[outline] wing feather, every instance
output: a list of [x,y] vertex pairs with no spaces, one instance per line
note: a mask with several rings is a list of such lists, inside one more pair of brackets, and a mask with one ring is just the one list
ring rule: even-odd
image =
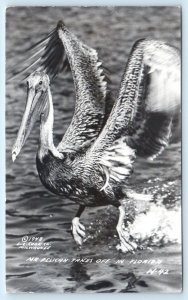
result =
[[70,65],[73,76],[76,95],[76,102],[74,115],[70,125],[58,147],[58,151],[76,151],[76,152],[85,150],[96,138],[101,130],[104,121],[106,100],[107,82],[102,66],[102,62],[99,60],[97,51],[84,44],[79,40],[63,25],[59,30],[58,34],[64,46]]
[[105,189],[115,181],[121,183],[130,175],[133,168],[133,163],[137,154],[146,157],[154,158],[163,151],[168,144],[175,128],[180,110],[180,56],[178,50],[170,46],[163,42],[150,40],[140,40],[135,43],[129,57],[121,83],[119,95],[114,105],[110,115],[102,131],[95,142],[87,152],[86,159],[85,171],[96,172],[97,164],[105,168],[105,172],[102,171],[104,176],[108,171],[108,184],[105,183]]
[[146,93],[144,100],[142,110],[137,113],[139,117],[135,119],[135,124],[133,129],[127,138],[127,143],[136,150],[138,155],[146,158],[153,159],[161,153],[175,137],[180,124],[180,105],[181,93],[180,86],[181,82],[180,65],[180,58],[179,51],[175,48],[168,45],[162,42],[154,41],[145,41],[144,50],[144,63],[149,69],[145,76],[145,81],[147,82]]

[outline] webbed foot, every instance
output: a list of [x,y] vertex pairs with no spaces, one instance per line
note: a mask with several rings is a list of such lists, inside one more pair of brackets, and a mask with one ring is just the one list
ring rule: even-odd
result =
[[134,253],[137,248],[137,244],[135,242],[131,241],[130,240],[130,236],[128,232],[129,231],[125,229],[124,225],[120,226],[118,224],[116,228],[119,236],[120,241],[120,245],[117,245],[116,249],[120,250],[125,253],[128,252]]
[[84,225],[83,225],[79,222],[79,218],[78,217],[74,217],[72,221],[72,224],[71,228],[73,236],[73,237],[75,241],[78,245],[82,245],[83,241],[83,239],[85,236],[85,229]]
[[134,253],[134,252],[137,248],[136,242],[130,241],[130,236],[128,230],[127,231],[124,225],[125,211],[125,209],[123,205],[120,206],[119,207],[119,213],[120,211],[118,223],[116,228],[120,239],[120,245],[117,246],[117,249],[120,250],[125,253],[128,252]]

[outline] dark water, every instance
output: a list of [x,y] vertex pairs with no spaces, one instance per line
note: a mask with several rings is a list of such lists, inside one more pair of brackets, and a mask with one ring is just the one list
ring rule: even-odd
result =
[[[143,247],[134,254],[124,254],[115,249],[118,242],[116,231],[117,211],[111,207],[87,209],[82,217],[82,221],[86,227],[86,240],[81,248],[77,247],[72,239],[70,231],[71,221],[77,209],[76,205],[68,200],[50,194],[40,183],[35,164],[35,154],[37,150],[39,130],[36,126],[17,161],[13,164],[11,160],[11,151],[21,119],[25,104],[26,90],[24,82],[16,80],[7,83],[7,109],[6,113],[7,153],[7,264],[7,292],[14,292],[127,292],[149,292],[153,291],[168,292],[175,292],[181,290],[181,206],[180,202],[181,180],[180,143],[171,146],[154,162],[148,163],[139,159],[135,166],[135,172],[130,181],[131,187],[139,192],[152,193],[156,202],[148,207],[141,207],[134,223],[130,228],[130,234]],[[76,35],[92,47],[97,49],[101,58],[109,69],[111,74],[111,82],[110,87],[116,94],[127,57],[133,42],[139,38],[150,37],[164,40],[180,49],[180,12],[178,8],[154,8],[150,7],[128,8],[67,8],[9,8],[7,12],[7,70],[23,57],[25,49],[39,40],[55,26],[58,20],[62,19]],[[55,142],[59,142],[72,117],[74,106],[74,90],[70,74],[59,75],[52,86],[52,93],[54,101],[55,115],[54,136]],[[50,243],[51,248],[47,250],[37,250],[19,249],[18,243],[25,237],[32,238],[42,237],[43,242]],[[42,258],[57,259],[56,261],[41,261]],[[30,257],[34,257],[36,261],[31,261]],[[79,261],[88,257],[88,261]],[[59,259],[68,259],[67,263]]]

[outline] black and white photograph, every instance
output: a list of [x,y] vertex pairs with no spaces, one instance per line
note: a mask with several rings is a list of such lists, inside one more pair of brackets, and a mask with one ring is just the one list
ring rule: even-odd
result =
[[142,6],[86,7],[63,6],[59,7],[26,7],[9,7],[6,11],[6,289],[8,293],[142,293],[150,292],[177,293],[182,292],[182,239],[181,200],[181,6]]

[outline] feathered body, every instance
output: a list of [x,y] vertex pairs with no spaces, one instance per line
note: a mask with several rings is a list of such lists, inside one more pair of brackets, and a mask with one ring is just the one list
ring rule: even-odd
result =
[[94,184],[89,186],[85,185],[82,179],[81,172],[78,177],[78,170],[81,169],[79,164],[83,163],[82,159],[84,158],[79,155],[75,156],[73,164],[73,156],[68,154],[66,156],[63,162],[63,164],[61,159],[54,157],[52,153],[50,152],[44,156],[42,163],[38,157],[36,159],[36,163],[39,176],[42,183],[48,190],[55,194],[65,196],[77,203],[81,205],[93,207],[97,206],[101,206],[110,204],[108,197],[103,193],[98,190]]

